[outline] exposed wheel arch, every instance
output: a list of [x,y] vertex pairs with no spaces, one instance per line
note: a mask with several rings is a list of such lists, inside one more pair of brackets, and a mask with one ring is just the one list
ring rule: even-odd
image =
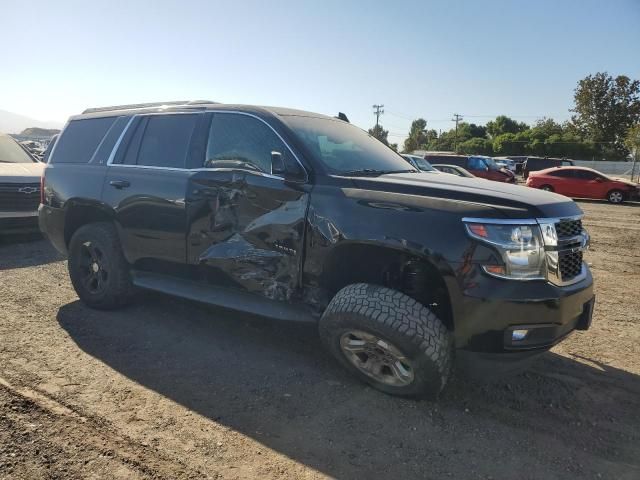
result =
[[114,222],[114,217],[113,213],[98,204],[71,200],[66,203],[65,210],[65,227],[64,235],[65,245],[68,247],[73,234],[81,227],[90,223],[99,222]]
[[394,289],[407,295],[433,310],[450,331],[454,331],[454,318],[450,295],[442,272],[436,265],[426,258],[388,247],[364,243],[351,243],[336,247],[329,257],[325,260],[319,284],[326,294],[327,304],[345,286],[357,283],[366,283]]

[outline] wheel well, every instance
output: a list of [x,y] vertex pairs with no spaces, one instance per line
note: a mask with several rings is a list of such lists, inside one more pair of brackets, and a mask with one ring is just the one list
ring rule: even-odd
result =
[[68,246],[72,236],[80,227],[90,223],[106,221],[112,221],[112,216],[97,206],[81,205],[76,205],[68,207],[65,217],[65,229],[64,233],[65,243]]
[[441,320],[450,331],[454,329],[453,315],[449,294],[442,273],[429,261],[406,253],[383,247],[359,244],[341,247],[331,257],[324,267],[321,283],[327,292],[329,299],[345,286],[356,283],[368,283],[388,287],[408,295],[431,309]]

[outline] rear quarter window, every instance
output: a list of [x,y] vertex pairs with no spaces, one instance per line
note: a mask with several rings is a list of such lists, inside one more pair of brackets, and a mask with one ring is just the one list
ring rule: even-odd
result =
[[98,118],[74,120],[69,123],[55,145],[50,163],[88,163],[92,158],[98,147],[111,127],[116,121],[117,117],[106,117],[104,118]]

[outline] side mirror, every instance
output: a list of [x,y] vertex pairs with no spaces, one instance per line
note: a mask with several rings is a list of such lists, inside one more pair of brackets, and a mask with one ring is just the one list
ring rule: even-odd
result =
[[597,183],[603,183],[604,181],[605,180],[601,177],[596,177],[595,180]]
[[271,151],[271,173],[274,175],[280,175],[284,176],[286,172],[284,161],[281,153],[277,151]]

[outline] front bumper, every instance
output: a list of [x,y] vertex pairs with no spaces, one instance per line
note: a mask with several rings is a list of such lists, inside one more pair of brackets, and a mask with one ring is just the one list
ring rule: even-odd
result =
[[[461,298],[462,304],[458,310],[455,322],[455,340],[457,348],[468,352],[512,355],[518,352],[544,351],[562,340],[575,329],[589,329],[594,304],[593,279],[587,267],[585,278],[572,285],[560,287],[544,281],[535,281],[523,282],[493,278],[480,272],[465,278]],[[526,330],[527,334],[522,340],[514,341],[513,330]]]
[[37,212],[0,212],[0,234],[27,233],[38,231],[38,221]]

